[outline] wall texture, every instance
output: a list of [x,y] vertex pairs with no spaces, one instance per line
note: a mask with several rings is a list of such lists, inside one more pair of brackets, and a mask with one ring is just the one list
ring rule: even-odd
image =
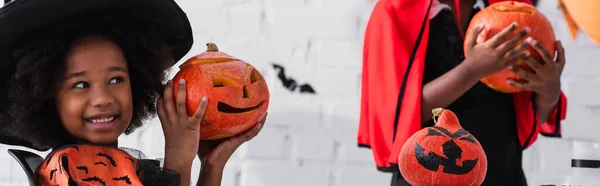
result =
[[[358,119],[362,34],[373,4],[362,0],[177,0],[181,7],[186,11],[192,24],[195,36],[195,45],[185,59],[204,51],[206,42],[216,42],[220,50],[252,63],[262,72],[269,84],[272,97],[267,123],[260,135],[240,148],[228,164],[223,179],[223,186],[389,186],[391,175],[376,171],[370,151],[357,148],[355,140]],[[593,43],[582,32],[577,40],[572,40],[555,0],[543,0],[538,7],[551,21],[559,38],[566,46],[567,64],[563,74],[563,88],[569,99],[568,118],[564,123],[564,137],[560,139],[539,138],[535,145],[525,152],[524,165],[530,185],[553,184],[592,185],[600,183],[586,175],[599,175],[600,171],[593,169],[571,169],[571,158],[600,159],[600,136],[596,134],[600,127],[600,96],[600,76],[596,72],[600,65],[594,61],[600,57],[600,46]],[[153,159],[162,157],[164,143],[158,119],[153,119],[147,126],[128,136],[120,137],[121,145],[140,149]],[[5,151],[13,146],[0,146],[0,186],[27,186],[27,179],[21,168]],[[287,88],[278,76],[281,69],[274,66],[282,66],[285,70],[285,77],[295,80],[297,86],[308,84],[316,93],[307,92],[300,88]],[[199,162],[195,161],[194,175],[198,174]],[[173,68],[170,77],[178,70]],[[48,152],[37,152],[43,156]]]

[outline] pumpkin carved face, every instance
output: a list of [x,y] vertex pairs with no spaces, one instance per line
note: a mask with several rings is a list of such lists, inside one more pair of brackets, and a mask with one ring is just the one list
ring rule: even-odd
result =
[[[555,35],[551,24],[545,16],[534,7],[525,3],[510,1],[505,1],[492,4],[476,14],[471,21],[465,38],[467,38],[479,24],[485,25],[484,29],[478,37],[476,42],[481,43],[493,37],[514,22],[518,23],[517,32],[523,29],[528,26],[531,30],[528,36],[533,38],[543,46],[554,58],[555,44]],[[524,81],[521,77],[508,69],[504,69],[480,80],[489,87],[498,91],[506,93],[514,93],[522,91],[506,83],[506,79],[513,79],[517,81]],[[533,47],[529,47],[530,56],[542,63],[544,63],[539,53]],[[532,73],[532,69],[523,61],[519,61],[516,65]],[[510,39],[515,33],[506,38]],[[526,36],[521,42],[525,40]],[[464,46],[467,47],[466,43]]]
[[435,126],[422,129],[409,138],[402,147],[399,157],[399,169],[404,179],[412,185],[440,185],[449,186],[480,185],[484,180],[487,170],[487,159],[482,147],[475,137],[461,127],[455,114],[448,110],[440,109],[434,109],[434,116],[439,116],[438,120]]
[[270,97],[267,85],[262,75],[250,64],[235,58],[223,52],[219,52],[215,44],[209,43],[207,51],[189,59],[185,63],[180,66],[180,70],[173,79],[174,84],[173,93],[176,101],[177,97],[178,83],[180,79],[185,79],[187,85],[186,98],[188,115],[193,115],[198,107],[203,96],[208,96],[208,105],[201,123],[201,139],[211,140],[229,137],[233,136],[245,131],[250,128],[259,121],[260,117],[264,115],[268,108]]
[[142,183],[137,174],[137,161],[134,157],[123,151],[116,148],[88,145],[77,145],[54,151],[39,167],[36,175],[37,183],[42,186],[67,185],[77,184],[75,185],[117,185],[115,186],[125,185],[142,186]]

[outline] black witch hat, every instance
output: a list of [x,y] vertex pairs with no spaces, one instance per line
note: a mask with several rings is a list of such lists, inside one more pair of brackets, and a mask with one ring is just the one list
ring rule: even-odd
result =
[[[4,4],[0,9],[0,86],[15,73],[16,65],[16,60],[13,59],[11,53],[14,49],[13,47],[29,35],[40,29],[42,29],[69,18],[84,15],[91,12],[108,12],[119,11],[141,19],[151,19],[156,25],[162,39],[169,47],[173,60],[166,66],[171,66],[182,58],[189,52],[193,43],[193,38],[190,23],[186,15],[174,0],[12,0],[4,0]],[[39,150],[47,150],[33,147],[30,142],[21,139],[10,135],[10,131],[0,129],[0,144],[15,145],[27,147]]]

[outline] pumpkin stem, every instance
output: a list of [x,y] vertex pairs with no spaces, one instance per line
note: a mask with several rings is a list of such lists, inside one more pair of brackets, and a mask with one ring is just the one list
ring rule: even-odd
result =
[[436,117],[440,116],[442,112],[444,109],[442,108],[436,108],[432,110],[434,123],[437,123],[436,118]]
[[214,43],[208,43],[206,44],[207,46],[207,52],[217,52],[219,51],[217,45]]

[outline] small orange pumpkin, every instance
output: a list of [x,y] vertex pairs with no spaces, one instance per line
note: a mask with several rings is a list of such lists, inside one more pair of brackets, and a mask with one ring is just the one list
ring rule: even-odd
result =
[[[514,1],[505,1],[492,4],[476,14],[471,21],[465,38],[468,38],[474,29],[480,24],[486,25],[477,39],[478,44],[484,42],[497,34],[514,22],[518,23],[517,30],[521,30],[528,26],[531,30],[528,36],[532,37],[551,53],[554,58],[555,44],[555,34],[551,24],[545,16],[534,7],[528,4]],[[489,87],[498,91],[506,93],[514,93],[522,91],[510,85],[505,80],[512,79],[519,81],[524,81],[521,77],[508,69],[504,69],[487,77],[482,78],[480,81]],[[530,55],[536,60],[542,63],[543,61],[540,55],[533,47],[529,47]],[[516,65],[531,72],[533,71],[525,62],[519,61]],[[511,34],[508,38],[512,37],[515,34]],[[464,46],[467,47],[466,43]]]
[[261,73],[256,70],[251,64],[238,59],[218,50],[216,44],[208,43],[206,51],[189,59],[180,66],[180,70],[175,76],[173,80],[174,84],[174,96],[176,101],[177,97],[178,83],[180,79],[185,79],[187,85],[186,98],[188,115],[193,115],[201,102],[202,97],[208,96],[208,105],[201,123],[201,139],[206,140],[212,140],[230,137],[241,133],[254,126],[267,111],[270,99],[269,91],[266,83]]
[[487,158],[485,153],[478,140],[467,131],[462,128],[457,117],[452,111],[439,108],[433,110],[434,116],[439,118],[435,126],[422,129],[411,136],[404,144],[399,155],[399,169],[404,179],[409,183],[413,185],[442,186],[450,186],[481,185],[487,173]]

